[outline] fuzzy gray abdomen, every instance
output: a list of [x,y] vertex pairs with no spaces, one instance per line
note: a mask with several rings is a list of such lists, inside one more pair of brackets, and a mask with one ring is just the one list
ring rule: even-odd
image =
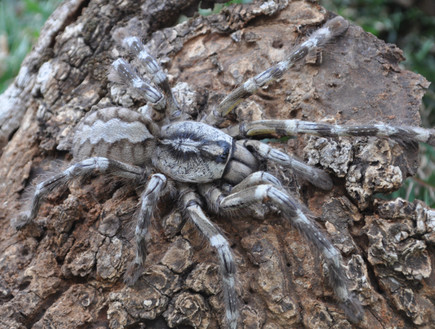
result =
[[146,122],[140,114],[129,109],[118,107],[110,107],[94,112],[86,116],[79,125],[74,136],[72,153],[75,160],[79,161],[91,157],[97,156],[104,157],[130,164],[137,165],[143,165],[149,158],[146,141],[154,139],[146,127]]
[[168,125],[162,128],[162,135],[157,144],[156,156],[152,159],[154,166],[167,175],[177,181],[197,183],[205,183],[222,178],[225,169],[231,155],[233,144],[233,138],[214,127],[198,122],[185,121]]

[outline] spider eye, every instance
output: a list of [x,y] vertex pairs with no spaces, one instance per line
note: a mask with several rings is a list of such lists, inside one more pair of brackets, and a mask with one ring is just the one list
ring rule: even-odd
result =
[[204,141],[203,145],[200,148],[201,155],[210,159],[218,163],[226,163],[226,162],[228,158],[231,145],[228,143],[224,141]]

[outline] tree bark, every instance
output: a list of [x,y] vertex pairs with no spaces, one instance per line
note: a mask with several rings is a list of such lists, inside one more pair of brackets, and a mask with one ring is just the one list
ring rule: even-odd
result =
[[[133,287],[123,284],[123,274],[134,253],[134,218],[141,187],[133,187],[116,178],[100,177],[72,183],[67,191],[54,191],[40,209],[36,226],[18,233],[9,224],[29,202],[25,190],[37,181],[42,173],[50,173],[70,163],[70,138],[78,122],[89,110],[116,105],[135,108],[145,105],[108,81],[107,69],[119,53],[111,35],[125,25],[143,39],[168,72],[172,86],[185,81],[192,92],[191,114],[199,115],[206,107],[210,108],[238,85],[283,58],[290,48],[333,15],[311,1],[270,1],[228,7],[219,14],[206,17],[196,16],[181,24],[174,25],[178,16],[198,7],[198,1],[144,1],[66,0],[45,25],[37,44],[24,62],[17,81],[0,97],[0,143],[3,147],[0,164],[0,328],[222,328],[224,307],[221,294],[216,254],[181,218],[169,195],[161,204],[152,229],[152,240],[144,273]],[[324,138],[301,136],[285,142],[270,141],[276,146],[326,169],[333,178],[335,187],[329,192],[321,191],[295,177],[289,170],[270,163],[267,169],[278,177],[310,211],[340,251],[348,268],[349,284],[364,306],[365,316],[358,328],[432,328],[435,321],[435,274],[432,268],[435,257],[435,213],[420,202],[388,201],[374,198],[373,194],[397,190],[406,176],[414,174],[418,165],[417,149],[388,140],[372,138]],[[225,125],[263,118],[295,118],[344,124],[385,123],[400,125],[419,125],[420,119],[418,111],[427,82],[423,77],[401,68],[402,52],[396,46],[384,43],[352,24],[347,33],[321,53],[310,54],[306,61],[241,104]],[[335,299],[318,257],[303,236],[278,216],[268,215],[264,218],[212,218],[226,234],[233,248],[238,268],[238,291],[241,311],[240,328],[352,328]]]

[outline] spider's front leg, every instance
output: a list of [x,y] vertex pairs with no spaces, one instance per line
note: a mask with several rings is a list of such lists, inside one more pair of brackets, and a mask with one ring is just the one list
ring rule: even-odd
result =
[[216,249],[220,262],[220,271],[223,279],[222,286],[225,303],[225,317],[228,328],[233,329],[237,328],[239,313],[237,305],[237,297],[235,289],[235,275],[236,267],[230,246],[227,240],[217,227],[207,218],[202,209],[197,195],[186,187],[183,187],[180,192],[183,195],[181,200],[184,211],[187,216],[194,224],[197,228],[207,239],[212,247]]
[[[347,279],[343,265],[341,263],[341,254],[326,237],[318,227],[304,214],[299,205],[280,185],[276,185],[273,180],[268,183],[264,183],[261,175],[254,176],[250,175],[243,181],[239,185],[243,184],[248,187],[241,191],[236,184],[235,188],[236,192],[232,193],[227,196],[223,195],[221,191],[211,184],[201,186],[200,191],[210,205],[211,209],[218,209],[218,213],[225,214],[234,214],[243,209],[251,207],[254,205],[269,202],[279,209],[282,215],[295,227],[313,244],[317,251],[321,254],[328,269],[328,273],[331,285],[334,290],[336,296],[349,319],[355,323],[360,322],[364,314],[361,304],[351,293],[348,289],[347,283]],[[252,186],[256,181],[261,184],[256,186]]]
[[422,142],[430,145],[435,146],[435,129],[427,129],[419,127],[405,126],[393,126],[385,124],[363,125],[338,125],[305,121],[293,119],[291,120],[262,120],[250,122],[240,126],[238,135],[244,137],[269,135],[292,136],[303,133],[325,137],[354,136],[372,136],[392,138],[404,143],[415,142]]
[[93,174],[110,174],[136,181],[140,181],[144,176],[144,169],[137,166],[130,165],[122,162],[102,157],[92,157],[74,164],[62,172],[42,182],[37,185],[32,200],[30,210],[21,214],[20,215],[13,225],[16,229],[21,230],[36,218],[39,209],[44,198],[55,189],[66,186],[71,180]]
[[297,175],[313,184],[315,186],[324,190],[331,190],[333,186],[332,180],[328,174],[322,170],[311,166],[284,153],[262,142],[254,140],[246,140],[241,143],[250,151],[255,153],[262,158],[268,160],[275,162],[283,166],[291,168]]
[[254,77],[249,79],[224,98],[213,112],[211,117],[206,118],[207,123],[213,124],[222,122],[225,116],[229,113],[240,103],[245,99],[257,92],[257,90],[273,81],[282,77],[284,73],[292,67],[298,62],[307,56],[309,52],[316,48],[320,48],[326,45],[327,43],[343,34],[347,31],[349,24],[343,17],[338,16],[325,23],[323,27],[315,31],[307,40],[296,47],[289,54],[286,59],[260,73]]

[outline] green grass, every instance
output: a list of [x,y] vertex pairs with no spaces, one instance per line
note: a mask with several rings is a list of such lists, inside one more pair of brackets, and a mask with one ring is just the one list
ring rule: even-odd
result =
[[49,16],[60,2],[60,0],[48,0],[44,1],[28,0],[0,0],[0,93],[4,91],[13,80],[17,73],[24,58],[29,51],[36,40],[43,25]]

